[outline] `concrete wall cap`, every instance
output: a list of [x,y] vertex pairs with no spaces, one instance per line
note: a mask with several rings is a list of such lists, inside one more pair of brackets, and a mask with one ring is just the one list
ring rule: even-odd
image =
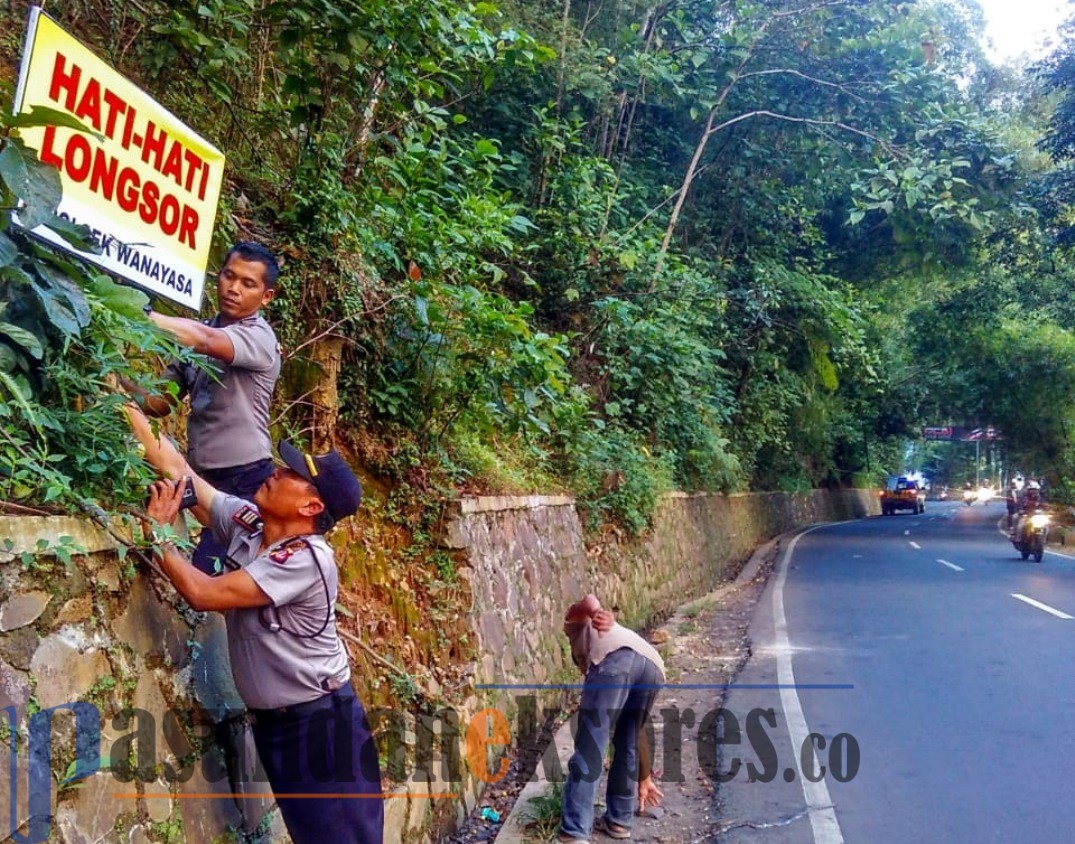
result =
[[0,549],[5,552],[0,561],[9,561],[13,556],[26,552],[37,553],[38,541],[44,538],[50,546],[59,545],[62,537],[69,536],[80,548],[82,553],[94,553],[106,550],[114,550],[118,544],[114,538],[88,519],[66,516],[0,516],[0,536],[11,540],[13,546],[9,549]]

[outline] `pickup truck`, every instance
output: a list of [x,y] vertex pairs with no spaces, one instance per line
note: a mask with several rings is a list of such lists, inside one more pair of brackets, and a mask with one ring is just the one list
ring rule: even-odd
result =
[[908,510],[917,514],[924,513],[925,501],[925,492],[916,481],[903,477],[888,478],[885,488],[880,492],[880,498],[882,514],[886,516],[891,515],[898,510]]

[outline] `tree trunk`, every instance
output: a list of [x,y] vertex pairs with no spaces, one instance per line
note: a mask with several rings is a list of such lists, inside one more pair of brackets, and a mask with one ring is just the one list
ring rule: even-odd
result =
[[657,260],[656,271],[659,274],[676,228],[678,220],[710,137],[713,125],[722,103],[718,103],[709,113],[705,127],[697,144],[680,189],[665,233]]
[[322,371],[311,393],[312,412],[311,417],[311,444],[314,451],[318,453],[326,451],[334,446],[336,426],[339,410],[338,379],[342,360],[343,337],[327,337],[313,343],[310,350],[310,361]]

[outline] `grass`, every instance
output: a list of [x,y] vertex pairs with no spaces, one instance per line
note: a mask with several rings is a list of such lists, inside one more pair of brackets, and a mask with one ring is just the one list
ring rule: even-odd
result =
[[537,456],[527,449],[525,444],[515,439],[504,439],[494,442],[470,432],[455,432],[447,448],[456,466],[469,480],[464,483],[476,491],[497,494],[534,494],[537,490],[546,494],[562,492],[564,488],[563,482],[557,480],[545,470]]
[[552,793],[538,796],[530,799],[525,810],[530,818],[525,826],[527,840],[543,844],[552,840],[559,830],[562,811],[563,793],[564,787],[562,782],[553,783]]

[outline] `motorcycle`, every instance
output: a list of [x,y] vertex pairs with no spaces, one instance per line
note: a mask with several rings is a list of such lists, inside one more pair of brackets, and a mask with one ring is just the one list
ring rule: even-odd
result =
[[977,493],[973,490],[969,489],[965,489],[962,495],[964,503],[968,506],[972,505],[977,498]]
[[1042,562],[1051,517],[1042,510],[1038,509],[1027,517],[1020,537],[1018,530],[1012,533],[1011,540],[1014,546],[1020,552],[1022,560],[1027,560],[1032,554],[1035,562]]

